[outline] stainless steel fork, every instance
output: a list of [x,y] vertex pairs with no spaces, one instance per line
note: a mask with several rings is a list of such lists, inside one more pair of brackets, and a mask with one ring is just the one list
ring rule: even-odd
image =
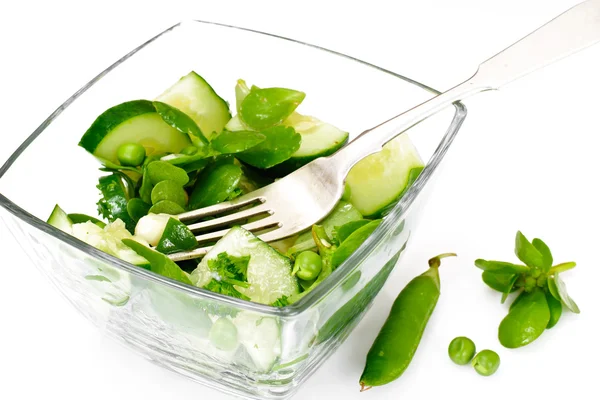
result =
[[380,150],[387,143],[411,127],[457,101],[480,92],[497,89],[510,82],[600,41],[600,0],[588,0],[577,5],[480,65],[477,71],[470,79],[431,99],[362,133],[349,144],[330,156],[316,159],[283,179],[234,200],[180,214],[178,217],[182,223],[212,217],[204,222],[192,223],[188,226],[197,236],[200,247],[191,251],[176,253],[168,256],[176,261],[201,257],[211,248],[205,244],[214,242],[226,234],[231,225],[240,225],[256,234],[266,242],[276,241],[293,235],[308,228],[322,220],[333,208],[342,196],[346,176],[352,167],[363,158]]

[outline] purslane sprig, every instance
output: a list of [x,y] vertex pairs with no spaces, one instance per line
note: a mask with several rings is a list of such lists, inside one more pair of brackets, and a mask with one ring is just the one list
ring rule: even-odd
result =
[[579,308],[567,292],[565,282],[561,279],[560,274],[576,266],[576,262],[567,262],[553,265],[554,260],[550,249],[539,237],[530,242],[520,231],[516,233],[515,244],[515,254],[523,264],[515,264],[508,262],[479,259],[475,260],[475,266],[483,270],[482,277],[483,282],[491,288],[502,293],[501,301],[503,304],[512,292],[520,292],[512,303],[508,314],[500,323],[498,335],[501,344],[508,348],[515,348],[524,346],[534,341],[546,330],[554,327],[561,317],[563,306],[574,313],[580,313]]

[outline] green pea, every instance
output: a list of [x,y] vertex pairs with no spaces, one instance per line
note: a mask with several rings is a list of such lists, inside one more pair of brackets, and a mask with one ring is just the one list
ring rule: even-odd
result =
[[145,148],[141,145],[136,143],[125,143],[120,146],[117,151],[117,157],[120,163],[125,166],[131,166],[135,167],[143,164],[144,160],[146,156]]
[[239,114],[243,121],[253,129],[260,130],[276,125],[284,121],[288,116],[292,114],[305,97],[305,93],[294,90],[282,88],[266,88],[262,89],[253,89],[244,99],[241,104]]
[[501,344],[508,348],[516,348],[524,346],[536,340],[545,330],[550,320],[550,310],[544,293],[541,289],[536,287],[530,292],[525,292],[519,296],[518,301],[510,310],[508,314],[501,322],[498,331],[498,337]]
[[465,365],[469,363],[473,358],[476,352],[476,347],[473,341],[466,337],[456,337],[449,343],[448,353],[453,362],[459,365]]
[[185,209],[178,204],[172,201],[168,200],[162,200],[153,205],[150,209],[149,213],[157,214],[161,214],[177,215],[185,212]]
[[209,339],[214,346],[221,350],[228,351],[234,350],[238,345],[238,334],[236,326],[226,317],[221,317],[213,324],[209,332]]
[[490,376],[496,372],[500,365],[500,359],[499,355],[495,352],[491,350],[482,350],[473,359],[471,363],[476,372],[483,376]]
[[148,177],[153,185],[165,180],[172,180],[182,186],[186,185],[189,181],[189,176],[185,170],[165,161],[153,161],[146,166]]
[[367,355],[366,365],[359,382],[363,391],[370,387],[388,384],[401,376],[408,367],[418,347],[427,324],[440,296],[440,282],[438,268],[442,258],[456,255],[448,253],[440,255],[429,260],[429,269],[424,273],[412,279],[400,293],[394,302],[388,317]]
[[195,146],[191,145],[186,147],[180,151],[180,154],[182,154],[190,156],[197,154],[198,150],[199,149]]
[[300,279],[306,281],[310,281],[316,279],[320,273],[322,269],[322,260],[320,256],[316,253],[312,251],[304,251],[297,256],[295,262],[293,270],[291,275],[296,275]]
[[165,180],[160,182],[155,185],[151,192],[151,200],[153,205],[161,201],[166,200],[172,201],[182,207],[186,207],[188,200],[188,196],[186,192],[182,187],[182,186],[175,182],[170,180]]

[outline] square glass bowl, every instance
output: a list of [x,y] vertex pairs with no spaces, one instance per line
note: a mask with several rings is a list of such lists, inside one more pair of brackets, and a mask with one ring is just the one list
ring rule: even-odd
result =
[[[224,392],[255,399],[287,399],[347,337],[369,307],[397,263],[418,221],[418,216],[433,175],[466,116],[466,108],[459,102],[410,129],[410,137],[427,165],[424,171],[367,241],[319,287],[290,307],[276,308],[224,296],[182,284],[137,267],[106,254],[45,223],[55,203],[69,211],[96,215],[98,162],[76,144],[97,116],[113,105],[135,99],[153,99],[192,69],[205,78],[221,97],[233,104],[235,82],[240,78],[258,86],[284,86],[304,91],[308,95],[298,111],[317,117],[350,132],[351,139],[363,131],[430,98],[438,93],[422,84],[345,55],[292,40],[249,30],[193,20],[167,29],[117,61],[68,99],[21,145],[0,170],[0,215],[39,270],[59,289],[76,308],[102,330],[155,363]],[[234,335],[233,343],[219,344],[224,335]]]

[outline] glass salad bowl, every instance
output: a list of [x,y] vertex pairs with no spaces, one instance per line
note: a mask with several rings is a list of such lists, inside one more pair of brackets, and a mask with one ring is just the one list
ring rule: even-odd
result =
[[[193,69],[203,76],[221,96],[231,101],[236,81],[241,78],[258,85],[298,88],[307,94],[302,110],[350,132],[350,140],[363,131],[434,96],[438,92],[412,80],[345,55],[284,38],[240,28],[192,20],[171,27],[118,60],[72,96],[32,133],[0,169],[0,216],[38,268],[78,310],[103,331],[151,361],[201,383],[241,397],[257,399],[284,399],[292,396],[298,388],[348,336],[369,307],[396,265],[414,230],[432,178],[466,116],[466,108],[458,102],[407,131],[423,160],[428,160],[422,173],[385,217],[384,221],[357,250],[321,284],[297,302],[280,308],[232,298],[183,284],[130,264],[105,253],[44,222],[57,202],[66,209],[95,216],[98,193],[94,183],[100,174],[97,161],[76,144],[94,119],[108,107],[133,99],[151,99]],[[232,338],[227,345],[218,345],[225,334]]]

